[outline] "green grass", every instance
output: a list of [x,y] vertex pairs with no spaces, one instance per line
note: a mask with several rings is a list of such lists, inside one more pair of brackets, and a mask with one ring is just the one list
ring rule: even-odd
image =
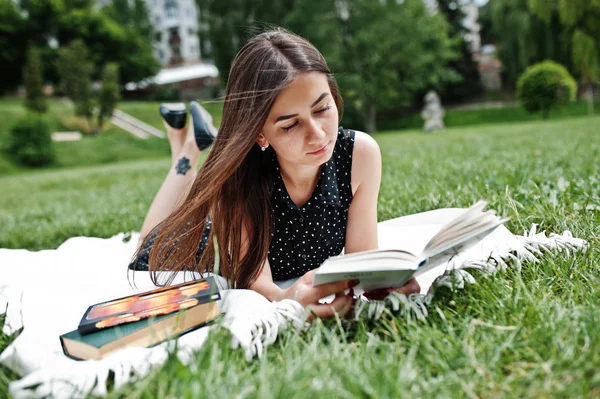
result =
[[[444,121],[446,127],[456,127],[487,124],[494,124],[533,121],[538,121],[542,119],[541,113],[534,114],[528,113],[522,106],[510,106],[503,108],[477,109],[475,110],[446,110]],[[422,129],[424,122],[419,114],[413,114],[411,115],[406,115],[396,119],[378,120],[377,125],[379,131],[387,130],[410,129]],[[587,101],[581,100],[569,104],[563,107],[552,109],[550,112],[550,120],[557,120],[567,118],[587,116],[588,112]],[[600,102],[595,102],[595,108],[597,111],[600,107]]]
[[[166,139],[153,138],[142,140],[111,124],[100,136],[96,137],[84,135],[82,141],[72,142],[55,142],[56,162],[45,169],[61,169],[82,166],[86,166],[145,159],[154,159],[161,158],[169,154],[169,145]],[[18,119],[26,115],[21,99],[12,99],[0,99],[0,117],[3,122],[0,126],[0,148],[9,133],[10,129]],[[158,111],[159,102],[123,102],[118,105],[120,109],[164,131],[160,115]],[[72,107],[57,99],[49,99],[49,110],[47,115],[52,131],[61,131],[66,130],[62,123],[62,118],[73,114]],[[7,154],[0,153],[0,176],[33,171],[32,169],[14,164]],[[219,124],[221,119],[222,103],[204,103],[205,107],[214,117],[214,123]]]
[[[540,263],[525,263],[520,273],[512,269],[488,278],[478,276],[478,284],[459,291],[439,290],[430,307],[430,316],[424,321],[385,316],[377,323],[330,322],[316,323],[308,332],[284,332],[262,359],[246,363],[240,350],[231,349],[228,333],[218,331],[193,360],[197,368],[183,367],[174,357],[149,376],[108,395],[113,398],[200,397],[328,397],[550,398],[600,396],[600,252],[598,248],[600,231],[600,117],[449,129],[445,132],[426,135],[413,130],[402,134],[391,132],[375,135],[382,149],[384,169],[379,206],[379,220],[442,207],[467,206],[479,199],[489,200],[490,207],[511,218],[507,226],[518,234],[535,223],[552,232],[572,231],[574,235],[590,240],[590,251],[569,257],[564,254],[546,255]],[[56,247],[68,237],[78,235],[109,237],[121,231],[137,230],[169,166],[168,158],[62,170],[55,170],[0,177],[4,195],[0,199],[0,247],[38,249]],[[6,382],[17,377],[0,369],[0,397],[7,391]],[[0,337],[0,351],[3,345],[9,337]]]

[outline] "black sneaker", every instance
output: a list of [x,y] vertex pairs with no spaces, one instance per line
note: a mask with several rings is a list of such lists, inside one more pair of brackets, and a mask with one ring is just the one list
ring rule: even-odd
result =
[[197,101],[192,101],[189,105],[194,131],[196,141],[199,149],[203,150],[209,147],[215,139],[217,135],[217,130],[212,123],[212,117]]
[[181,129],[185,127],[187,118],[187,113],[186,108],[184,103],[164,103],[159,106],[159,111],[161,115],[167,124],[173,128],[177,129]]

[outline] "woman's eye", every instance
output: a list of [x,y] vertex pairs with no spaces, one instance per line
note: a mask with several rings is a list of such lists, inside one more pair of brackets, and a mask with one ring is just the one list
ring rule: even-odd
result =
[[287,132],[293,128],[298,124],[297,120],[295,123],[291,125],[286,127],[282,127],[283,130]]
[[327,105],[327,106],[315,112],[318,113],[322,113],[332,108],[330,107],[332,106]]

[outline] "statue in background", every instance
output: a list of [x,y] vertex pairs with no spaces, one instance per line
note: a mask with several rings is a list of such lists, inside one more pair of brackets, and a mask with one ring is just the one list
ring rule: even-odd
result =
[[441,105],[440,99],[438,95],[435,91],[429,91],[426,95],[424,99],[425,105],[421,113],[421,117],[425,120],[424,129],[425,132],[431,132],[429,131],[444,129],[445,127],[443,122],[444,110]]

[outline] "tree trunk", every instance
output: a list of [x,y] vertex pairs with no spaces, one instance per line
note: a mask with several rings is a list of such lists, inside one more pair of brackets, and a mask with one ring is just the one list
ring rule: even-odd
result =
[[594,94],[593,85],[592,83],[588,83],[586,93],[586,95],[588,103],[588,114],[593,116],[594,112]]
[[374,133],[376,130],[376,111],[374,103],[370,103],[367,107],[366,127],[366,132],[370,134]]

